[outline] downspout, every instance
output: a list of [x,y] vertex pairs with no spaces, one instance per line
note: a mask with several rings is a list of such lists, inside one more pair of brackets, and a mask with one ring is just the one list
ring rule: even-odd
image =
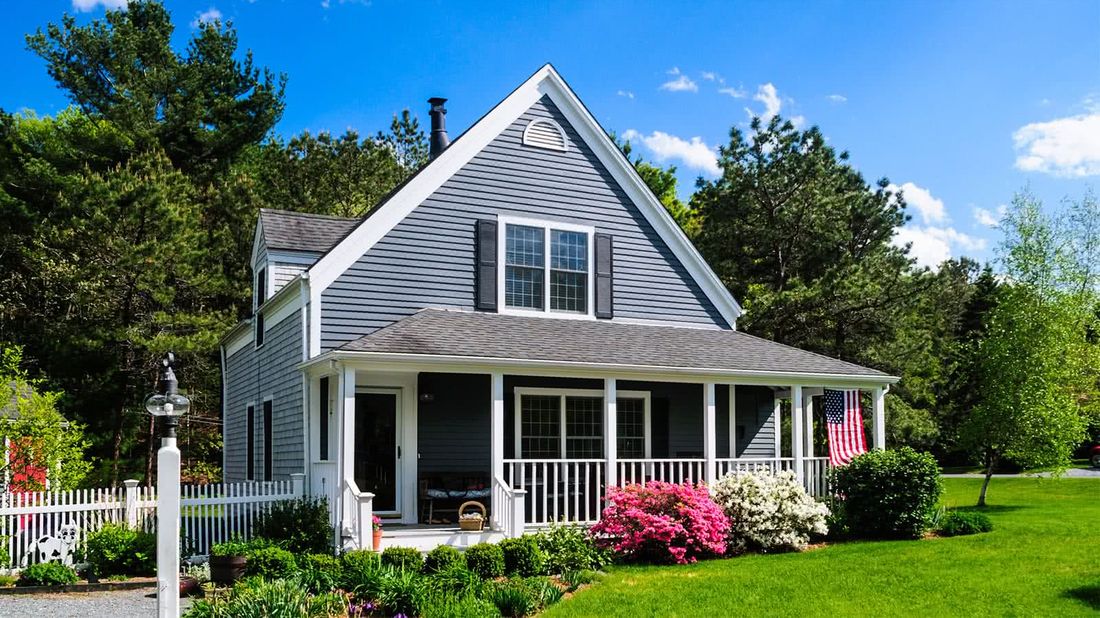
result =
[[225,439],[227,435],[227,425],[228,421],[227,406],[227,398],[228,390],[226,348],[224,344],[220,346],[220,353],[219,355],[221,367],[222,389],[222,435],[223,439],[222,458],[222,480],[225,481],[227,466],[227,456],[228,450],[225,446]]

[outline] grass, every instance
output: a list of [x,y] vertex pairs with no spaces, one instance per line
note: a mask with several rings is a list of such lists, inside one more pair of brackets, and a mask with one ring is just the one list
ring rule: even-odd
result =
[[[747,556],[676,567],[614,567],[604,580],[546,611],[544,617],[599,616],[891,616],[915,615],[932,616],[1095,616],[1100,607],[1100,481],[1093,479],[1019,479],[994,479],[989,495],[990,506],[983,510],[993,519],[994,532],[975,536],[909,541],[843,543],[801,553]],[[945,505],[970,509],[977,497],[981,479],[946,479]]]
[[[951,466],[941,467],[942,474],[984,474],[984,467],[977,465],[967,465],[963,466]],[[1083,458],[1079,459],[1073,459],[1068,468],[1083,469],[1087,469],[1092,467],[1088,459]],[[1051,471],[1053,468],[1038,468],[1026,470],[1021,472],[1007,471],[996,471],[995,474],[1025,474]]]

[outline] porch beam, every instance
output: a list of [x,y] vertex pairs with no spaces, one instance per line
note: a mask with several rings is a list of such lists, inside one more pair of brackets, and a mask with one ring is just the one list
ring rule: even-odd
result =
[[880,450],[885,450],[885,416],[884,412],[886,389],[882,387],[874,388],[872,395],[873,399],[873,448]]
[[804,478],[804,437],[803,428],[804,414],[802,390],[801,386],[796,385],[791,387],[791,398],[792,436],[791,442],[793,463],[797,480],[802,482]]
[[712,382],[706,382],[704,386],[704,447],[705,469],[705,480],[708,485],[713,484],[716,479],[716,385]]
[[[491,449],[492,473],[494,478],[504,478],[504,449],[505,415],[503,374],[495,371],[491,376]],[[519,449],[518,443],[515,448]]]
[[605,476],[606,488],[617,487],[617,380],[613,378],[604,378],[604,432]]
[[777,395],[773,395],[773,408],[772,417],[773,421],[774,449],[774,457],[778,459],[782,457],[782,433],[781,410],[782,403],[781,398]]

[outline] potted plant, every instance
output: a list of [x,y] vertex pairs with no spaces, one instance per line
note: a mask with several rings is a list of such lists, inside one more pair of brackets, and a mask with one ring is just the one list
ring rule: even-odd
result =
[[235,540],[213,545],[211,549],[210,560],[210,578],[212,582],[222,585],[231,585],[244,575],[247,560],[246,556],[250,549],[250,544],[243,541]]
[[373,548],[375,552],[379,551],[381,547],[382,537],[383,536],[382,523],[381,519],[376,514],[372,519],[373,543]]

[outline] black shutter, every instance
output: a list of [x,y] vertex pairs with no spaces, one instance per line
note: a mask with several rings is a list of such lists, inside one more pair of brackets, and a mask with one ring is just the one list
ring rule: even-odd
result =
[[319,408],[319,455],[318,459],[322,461],[329,461],[329,377],[323,377],[320,379],[319,390],[320,403]]
[[489,311],[497,311],[497,222],[492,220],[478,220],[477,225],[476,250],[476,300],[475,305],[478,310]]
[[246,446],[246,476],[247,480],[254,480],[255,472],[254,474],[255,460],[254,454],[255,448],[255,429],[254,406],[247,406]]
[[272,423],[273,419],[272,408],[272,401],[268,400],[263,403],[263,421],[264,425],[263,442],[264,453],[263,458],[263,463],[264,481],[271,481],[272,479],[273,448],[272,441]]
[[612,318],[614,313],[613,308],[613,246],[612,235],[597,233],[594,238],[595,246],[595,317],[600,318]]

